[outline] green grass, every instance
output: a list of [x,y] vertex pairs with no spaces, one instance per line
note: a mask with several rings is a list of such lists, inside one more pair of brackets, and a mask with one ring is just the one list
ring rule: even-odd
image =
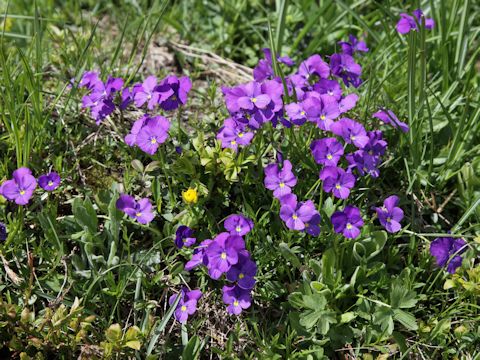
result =
[[[0,269],[0,340],[4,356],[41,353],[67,359],[101,351],[109,358],[195,358],[200,357],[280,359],[363,358],[454,358],[474,359],[480,355],[478,241],[480,234],[480,95],[479,56],[480,6],[475,0],[416,1],[436,23],[435,29],[401,36],[394,29],[400,13],[413,10],[400,1],[348,0],[206,1],[67,1],[39,0],[0,2],[0,12],[11,20],[2,24],[0,46],[0,181],[6,180],[17,167],[28,166],[38,175],[52,168],[63,176],[61,191],[37,199],[26,209],[4,202],[0,203],[0,220],[8,225],[9,237],[0,249],[5,264]],[[294,131],[282,133],[266,127],[249,149],[242,150],[236,157],[214,145],[214,137],[227,113],[219,90],[230,78],[220,71],[222,66],[181,51],[168,42],[184,43],[251,67],[256,64],[264,47],[273,47],[299,62],[314,53],[330,54],[338,50],[337,42],[351,34],[364,35],[371,52],[359,58],[366,82],[357,90],[361,98],[353,114],[370,129],[377,126],[370,115],[382,105],[392,110],[412,128],[405,136],[393,130],[384,131],[390,147],[378,179],[364,182],[351,200],[368,210],[390,194],[399,194],[406,214],[403,231],[388,238],[368,223],[361,241],[345,241],[328,232],[316,239],[285,231],[278,216],[278,205],[263,188],[261,169],[279,149],[302,167],[298,192],[315,200],[325,220],[341,202],[332,202],[318,187],[316,165],[307,157],[308,147]],[[154,72],[159,78],[173,72],[189,75],[195,82],[187,107],[173,118],[172,139],[155,158],[124,145],[123,140],[137,114],[117,113],[98,128],[81,107],[81,94],[67,86],[70,79],[79,80],[82,73],[91,68],[135,82]],[[194,227],[200,240],[222,231],[221,220],[233,212],[241,212],[255,220],[255,231],[245,239],[259,267],[254,306],[239,318],[226,316],[218,285],[201,272],[191,275],[182,269],[190,253],[176,250],[171,240],[176,224],[187,223]],[[427,249],[431,240],[449,232],[470,242],[462,268],[453,276],[435,267]],[[178,290],[185,282],[209,292],[195,317],[184,328],[174,323],[167,302],[173,288]],[[115,207],[116,196],[123,191],[152,198],[159,214],[150,226],[141,226],[125,219]],[[191,185],[199,190],[201,202],[195,208],[184,205],[180,193]],[[153,69],[148,58],[160,49],[174,56],[174,62]],[[176,154],[175,145],[183,146],[183,156]]]

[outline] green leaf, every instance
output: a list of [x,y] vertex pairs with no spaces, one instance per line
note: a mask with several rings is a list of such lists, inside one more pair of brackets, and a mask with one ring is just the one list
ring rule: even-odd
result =
[[399,309],[394,309],[393,312],[394,316],[393,316],[395,320],[396,320],[406,327],[407,329],[412,330],[417,330],[418,328],[415,317],[410,313]]
[[115,343],[121,340],[122,336],[122,330],[120,324],[116,323],[117,324],[113,324],[105,331],[105,335],[108,341],[112,343]]
[[335,252],[333,248],[328,248],[330,249],[326,250],[322,257],[322,274],[323,282],[328,285],[332,287],[334,286],[335,282],[335,275],[334,277],[335,269],[336,257]]
[[333,324],[337,323],[336,314],[335,312],[331,310],[326,310],[328,311],[322,311],[318,323],[317,327],[320,334],[325,335],[327,334],[330,328],[330,325]]
[[279,248],[280,252],[285,259],[291,263],[294,267],[299,268],[300,268],[301,264],[301,263],[296,254],[290,248],[286,243],[283,242],[279,244]]
[[198,359],[200,355],[200,352],[203,347],[203,343],[201,342],[199,337],[195,334],[189,341],[185,347],[182,354],[182,359],[187,360],[191,360]]
[[318,310],[307,310],[300,315],[300,324],[305,327],[305,328],[310,329],[315,326],[322,315],[322,311]]
[[135,350],[140,350],[141,346],[141,342],[137,340],[133,340],[131,341],[127,341],[125,345],[125,346]]
[[82,202],[81,198],[75,198],[72,205],[72,211],[76,222],[91,234],[95,234],[97,232],[98,220],[95,212],[92,207],[90,202],[85,202],[90,205],[88,211]]
[[340,323],[347,323],[355,319],[357,316],[355,312],[347,312],[343,314],[342,314],[340,318]]

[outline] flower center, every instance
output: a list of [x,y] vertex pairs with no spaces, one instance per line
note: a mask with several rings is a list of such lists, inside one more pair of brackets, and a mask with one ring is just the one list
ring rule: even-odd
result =
[[352,141],[355,141],[356,137],[353,135],[351,135],[350,138]]
[[181,311],[184,312],[187,310],[187,307],[184,305],[181,306]]
[[137,212],[135,215],[137,217],[139,217],[143,214],[141,212]]
[[227,254],[224,252],[222,252],[220,258],[221,256],[221,259],[225,260],[227,258]]
[[328,89],[327,94],[331,96],[333,95],[333,92],[330,90],[329,91]]
[[325,115],[321,115],[320,118],[321,120],[325,120],[326,116],[325,118]]
[[239,134],[238,132],[238,137],[241,138],[245,135],[241,132]]
[[244,278],[244,274],[242,273],[240,273],[238,277],[239,279],[243,279]]
[[295,214],[293,214],[292,217],[293,220],[297,220],[298,218],[299,217]]
[[236,141],[234,140],[233,139],[230,143],[232,144],[230,145],[236,145]]
[[235,307],[239,306],[239,303],[236,299],[233,303],[233,304]]
[[48,184],[48,186],[53,186],[53,182],[51,181],[49,181]]
[[333,158],[334,157],[330,154],[327,154],[327,158],[328,160],[332,160]]
[[157,139],[155,138],[151,138],[150,143],[152,144],[156,144],[157,143]]
[[242,229],[241,226],[238,226],[235,228],[236,232],[239,232],[237,233],[241,232]]
[[388,216],[386,220],[389,224],[390,223],[392,219],[389,217]]
[[256,103],[257,101],[257,99],[258,98],[254,97],[251,99],[252,103]]
[[353,226],[349,223],[348,224],[347,222],[346,227],[348,230],[352,229]]
[[339,190],[341,189],[341,185],[337,184],[336,183],[335,187],[338,191]]
[[285,183],[284,182],[280,182],[279,185],[280,188],[284,188],[285,187]]
[[306,114],[305,111],[301,111],[300,115],[301,114],[303,116]]
[[24,195],[25,194],[25,190],[20,190],[20,195]]
[[373,153],[374,155],[373,150],[369,150],[368,153],[369,155],[373,155]]

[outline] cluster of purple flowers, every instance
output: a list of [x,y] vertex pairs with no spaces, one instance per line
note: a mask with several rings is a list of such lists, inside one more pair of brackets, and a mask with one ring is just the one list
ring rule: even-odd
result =
[[78,87],[86,88],[89,92],[82,99],[82,107],[90,109],[92,116],[98,124],[116,109],[115,99],[117,94],[121,94],[121,98],[118,105],[121,111],[132,103],[138,108],[147,107],[150,111],[158,107],[166,111],[174,110],[186,103],[192,84],[188,77],[177,78],[176,76],[169,76],[159,82],[155,76],[150,76],[145,79],[144,82],[135,84],[131,87],[124,87],[124,80],[120,78],[108,77],[105,83],[101,80],[98,72],[94,71],[88,71],[83,74]]
[[[188,272],[198,266],[202,265],[207,268],[209,276],[215,280],[219,280],[223,274],[229,283],[222,288],[223,300],[227,306],[227,311],[231,314],[237,315],[252,305],[251,293],[256,281],[255,277],[257,270],[256,264],[251,258],[250,253],[246,250],[243,236],[247,235],[253,228],[253,221],[239,214],[232,214],[225,220],[224,225],[226,231],[219,234],[212,240],[208,239],[201,242],[194,250],[191,260],[186,263],[185,268]],[[182,226],[177,230],[175,242],[178,247],[193,245],[197,241],[193,236],[193,232],[187,226]]]
[[422,18],[426,19],[425,20],[425,25],[424,25],[426,29],[431,30],[435,25],[435,21],[431,18],[426,18],[423,13],[421,9],[417,9],[412,12],[414,16],[404,13],[400,14],[401,18],[398,22],[396,26],[397,31],[401,34],[406,34],[413,30],[413,31],[417,31],[419,25],[422,25]]
[[[343,52],[330,56],[329,64],[318,54],[312,55],[300,64],[297,71],[284,79],[288,93],[284,94],[284,88],[281,77],[275,75],[271,50],[264,49],[265,58],[259,61],[253,72],[254,81],[231,88],[222,88],[226,105],[230,115],[225,121],[216,138],[222,142],[222,147],[237,150],[238,146],[244,146],[250,143],[256,131],[266,122],[271,122],[275,127],[280,123],[286,127],[294,125],[301,125],[308,121],[313,123],[323,130],[328,130],[336,118],[354,107],[358,98],[355,94],[343,95],[341,86],[337,80],[342,80],[347,86],[352,85],[357,88],[361,83],[360,77],[362,72],[361,66],[354,61],[353,54],[359,51],[369,51],[365,43],[351,36],[349,42],[341,42]],[[295,64],[290,58],[276,56],[277,63],[290,67]],[[282,96],[295,99],[294,102],[284,105]]]
[[[0,194],[8,200],[14,202],[19,205],[26,205],[32,197],[37,186],[37,179],[32,174],[32,172],[29,168],[23,167],[14,171],[13,174],[12,179],[3,182],[0,188]],[[51,172],[47,174],[41,175],[38,179],[38,185],[43,189],[47,191],[54,191],[60,184],[60,176],[55,172]]]
[[152,205],[148,198],[143,198],[138,201],[136,201],[134,197],[127,194],[121,194],[119,198],[116,203],[117,209],[125,213],[131,218],[136,220],[142,224],[147,224],[151,222],[155,216],[153,212]]

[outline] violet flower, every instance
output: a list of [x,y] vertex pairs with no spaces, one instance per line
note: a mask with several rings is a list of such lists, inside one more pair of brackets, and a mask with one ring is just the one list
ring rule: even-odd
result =
[[243,236],[247,234],[252,230],[254,225],[252,220],[240,214],[232,214],[225,220],[224,225],[225,229],[232,235]]
[[116,203],[117,209],[123,212],[140,223],[145,224],[149,223],[153,220],[154,216],[152,209],[152,204],[148,198],[144,198],[138,201],[139,202],[135,201],[134,197],[127,194],[121,194],[119,198]]
[[159,85],[156,89],[160,94],[159,101],[161,106],[163,110],[169,111],[177,109],[179,106],[183,105],[187,102],[188,98],[188,94],[192,87],[192,83],[189,77],[186,76],[179,78],[175,76],[169,76],[161,81]]
[[311,79],[312,75],[316,75],[320,78],[328,78],[330,74],[330,68],[327,63],[323,61],[320,55],[316,54],[311,56],[304,61],[300,64],[298,70],[298,74],[307,80]]
[[330,129],[334,134],[342,137],[346,143],[354,144],[357,148],[361,149],[368,143],[369,139],[367,135],[366,136],[366,131],[363,125],[351,119],[347,118],[343,118],[336,122],[331,125]]
[[21,205],[26,205],[29,201],[32,196],[35,189],[37,185],[37,181],[32,174],[31,170],[25,167],[21,167],[13,172],[13,178],[4,182],[0,187],[0,194],[10,201],[15,201],[16,204]]
[[157,78],[154,76],[149,76],[140,84],[134,85],[133,90],[133,99],[135,106],[139,108],[146,104],[147,104],[147,108],[151,110],[155,108],[159,101],[160,93],[154,90],[157,86]]
[[337,101],[341,101],[340,100],[342,96],[342,90],[340,84],[335,80],[324,79],[320,79],[320,81],[314,85],[313,89],[317,92],[322,95],[328,96]]
[[202,292],[198,289],[188,291],[184,288],[179,294],[175,294],[169,297],[169,305],[172,306],[175,302],[178,296],[180,296],[180,299],[178,303],[175,311],[174,316],[176,320],[183,324],[187,321],[188,317],[192,315],[196,312],[198,300],[202,297]]
[[[397,31],[401,34],[406,34],[413,30],[413,31],[417,31],[419,25],[422,25],[422,19],[424,15],[421,9],[417,9],[412,12],[414,16],[409,15],[405,13],[400,14],[401,19],[398,22],[396,26]],[[425,29],[431,30],[435,25],[435,21],[431,18],[425,18]],[[418,25],[417,24],[418,21]]]
[[293,194],[287,194],[280,199],[281,204],[280,213],[280,217],[285,223],[288,228],[292,230],[304,230],[306,226],[305,224],[309,222],[312,218],[312,217],[316,212],[315,206],[311,200],[308,200],[304,202],[297,202],[297,197]]
[[364,223],[360,213],[360,210],[356,207],[348,205],[343,211],[336,211],[331,217],[331,221],[334,227],[334,231],[337,233],[341,233],[347,238],[354,239],[360,235],[360,229]]
[[393,112],[393,111],[386,109],[382,110],[380,110],[372,115],[372,117],[379,119],[382,123],[389,124],[393,126],[394,128],[398,128],[403,132],[408,132],[409,130],[409,126],[405,123],[400,121],[397,117]]
[[288,160],[284,160],[282,170],[279,169],[277,164],[271,164],[265,167],[264,171],[265,175],[264,184],[267,189],[272,190],[274,197],[279,199],[283,196],[287,194],[291,193],[291,188],[295,186],[297,182],[297,180],[292,170],[292,163]]
[[360,77],[362,73],[362,69],[360,65],[356,63],[353,57],[347,54],[341,53],[343,54],[333,54],[330,58],[330,65],[332,72],[332,74],[342,79],[346,86],[352,85],[355,87],[359,87],[362,81],[361,81]]
[[156,116],[156,117],[148,119],[141,128],[136,136],[136,143],[139,148],[145,152],[151,155],[155,154],[161,144],[165,142],[168,137],[168,131],[170,127],[170,123],[165,117],[161,116]]
[[320,233],[320,227],[321,217],[317,210],[315,211],[309,221],[305,222],[305,227],[304,231],[308,233],[309,235],[314,236],[318,236]]
[[227,310],[229,314],[239,315],[243,310],[249,308],[251,305],[251,298],[250,291],[243,289],[236,285],[229,286],[225,285],[222,289],[223,295],[223,299],[224,303],[228,305]]
[[355,176],[341,168],[335,167],[325,167],[320,173],[319,177],[323,182],[323,190],[326,192],[332,192],[335,197],[339,198],[344,199],[348,198],[350,191],[354,186],[356,181]]
[[374,208],[377,214],[379,220],[381,224],[387,231],[391,233],[395,233],[401,230],[401,226],[400,221],[404,218],[404,213],[402,209],[398,207],[399,199],[397,195],[392,195],[384,200],[383,206]]
[[50,173],[43,175],[41,175],[38,179],[38,183],[41,188],[47,191],[52,191],[56,189],[60,184],[60,180],[61,182],[60,176],[55,172],[50,172]]
[[196,242],[196,238],[192,236],[194,235],[194,233],[192,229],[187,226],[183,225],[180,225],[176,231],[175,241],[175,245],[179,248],[192,246]]
[[231,235],[227,232],[223,232],[216,236],[214,240],[210,243],[205,252],[208,259],[208,266],[209,274],[212,279],[219,279],[222,274],[230,270],[231,266],[236,264],[238,261],[239,252],[245,249],[245,244],[243,239],[239,236],[235,235]]
[[357,39],[354,35],[349,35],[349,42],[344,42],[342,41],[338,43],[341,47],[343,53],[352,56],[357,52],[368,52],[369,50],[365,42]]
[[257,267],[255,262],[251,260],[249,253],[246,250],[239,253],[239,259],[238,263],[232,266],[226,275],[227,280],[234,282],[236,282],[239,287],[246,290],[250,290],[254,287],[256,280],[254,278],[257,272]]
[[336,166],[344,153],[344,148],[342,144],[335,138],[321,138],[323,139],[316,140],[311,143],[310,148],[316,163],[326,166]]
[[208,265],[208,259],[205,255],[206,248],[211,244],[213,240],[209,239],[205,239],[207,240],[202,241],[199,246],[195,248],[193,254],[191,258],[185,265],[185,270],[189,271],[198,266],[202,264],[206,266]]
[[462,257],[460,256],[466,249],[466,242],[460,238],[443,237],[437,238],[431,242],[430,247],[430,252],[432,256],[436,258],[436,263],[439,267],[443,267],[447,264],[447,271],[451,274],[455,273],[456,269],[461,266],[462,262]]
[[249,131],[246,126],[236,121],[232,118],[229,118],[224,121],[224,125],[219,131],[216,138],[222,142],[222,148],[230,148],[237,152],[238,146],[245,146],[250,144],[254,136],[254,133]]

